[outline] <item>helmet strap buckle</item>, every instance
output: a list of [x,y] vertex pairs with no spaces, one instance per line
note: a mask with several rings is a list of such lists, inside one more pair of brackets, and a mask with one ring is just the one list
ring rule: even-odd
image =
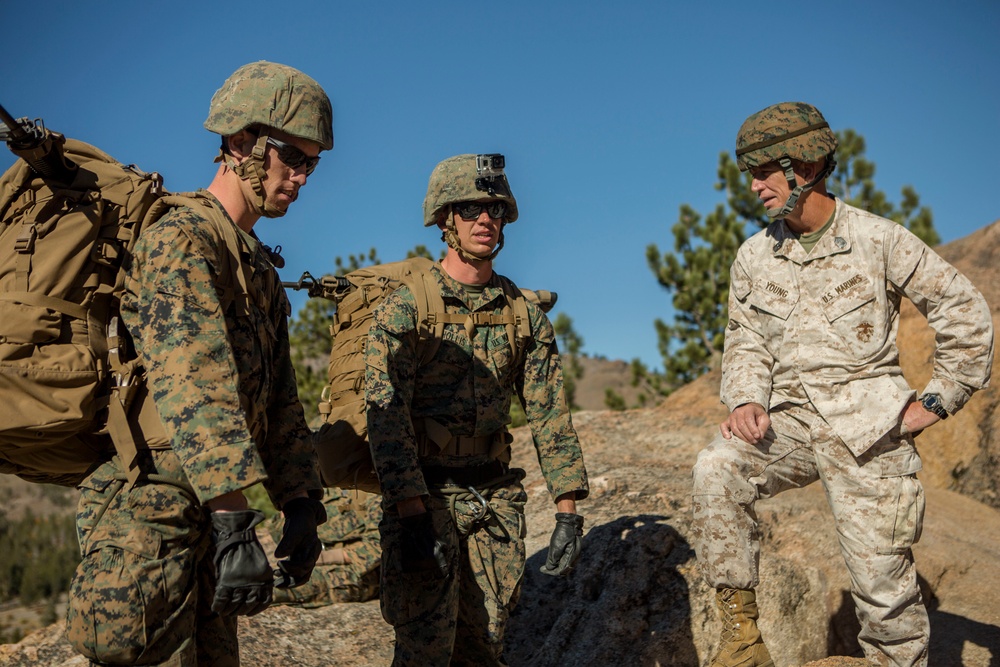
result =
[[768,211],[767,216],[773,219],[783,219],[794,210],[801,195],[811,190],[833,172],[837,165],[832,153],[826,156],[825,165],[822,171],[811,181],[799,186],[796,181],[791,159],[785,155],[777,161],[783,169],[791,190],[790,195],[781,209],[775,212]]

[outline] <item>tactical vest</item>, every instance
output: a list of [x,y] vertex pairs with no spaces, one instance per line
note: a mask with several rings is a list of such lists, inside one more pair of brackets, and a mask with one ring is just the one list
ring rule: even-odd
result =
[[[446,313],[439,286],[431,270],[434,263],[429,259],[418,257],[396,262],[363,268],[347,274],[341,281],[343,286],[330,296],[338,305],[331,329],[332,345],[328,369],[328,383],[324,389],[318,408],[324,422],[313,437],[324,485],[358,489],[373,493],[381,492],[368,444],[365,396],[365,347],[374,309],[384,298],[403,285],[409,288],[415,302],[419,358],[422,365],[432,361],[441,343],[445,324],[461,324],[469,331],[481,326],[502,326],[506,328],[514,359],[519,362],[531,338],[530,321],[526,301],[530,299],[547,312],[556,303],[557,294],[545,291],[518,290],[507,278],[500,277],[506,300],[502,313]],[[453,438],[447,430],[431,424],[414,425],[420,437],[426,437],[439,444],[439,449],[481,446],[488,450],[494,447],[494,435],[482,443],[462,442],[471,438]]]

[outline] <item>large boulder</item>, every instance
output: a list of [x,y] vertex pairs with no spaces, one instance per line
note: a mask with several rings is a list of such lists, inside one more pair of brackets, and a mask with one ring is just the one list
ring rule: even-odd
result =
[[[545,489],[526,428],[515,431],[514,460],[528,471],[528,568],[519,605],[509,625],[505,652],[511,665],[542,667],[550,665],[707,665],[719,636],[712,591],[701,581],[690,539],[690,474],[697,453],[711,438],[727,411],[718,401],[719,375],[714,372],[680,389],[655,409],[583,412],[575,416],[592,482],[592,496],[578,504],[586,519],[583,557],[571,577],[556,579],[540,574],[555,510]],[[932,624],[931,665],[986,667],[1000,662],[1000,610],[993,606],[1000,577],[1000,445],[997,441],[997,389],[977,393],[965,411],[928,430],[917,439],[925,464],[921,477],[927,488],[927,513],[923,536],[914,550]],[[757,503],[762,526],[761,627],[777,665],[823,667],[858,665],[857,624],[830,512],[819,484]],[[381,619],[378,601],[308,610],[276,606],[255,617],[240,619],[243,664],[258,666],[343,667],[382,666],[391,663],[392,631]],[[1000,285],[996,270],[1000,241],[1000,222],[939,250],[977,284],[997,310]],[[72,655],[59,622],[11,646],[0,646],[0,664],[82,666],[87,662]],[[929,376],[934,337],[914,308],[902,313],[900,335],[904,372],[918,390]]]

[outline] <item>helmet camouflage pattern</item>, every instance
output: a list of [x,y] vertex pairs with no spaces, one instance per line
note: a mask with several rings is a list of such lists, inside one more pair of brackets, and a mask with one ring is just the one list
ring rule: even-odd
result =
[[837,139],[820,111],[810,104],[799,102],[782,102],[768,107],[750,116],[742,125],[737,135],[736,150],[737,163],[741,171],[778,160],[784,156],[807,163],[814,163],[833,153],[838,145]]
[[298,70],[288,66],[264,61],[259,61],[242,66],[231,75],[216,92],[211,100],[209,114],[204,124],[205,128],[223,136],[230,136],[251,125],[260,124],[281,130],[291,135],[315,142],[325,151],[333,147],[333,114],[330,100],[320,85],[313,79]]
[[508,211],[504,222],[514,222],[518,217],[516,201],[511,192],[504,170],[505,160],[502,154],[464,154],[451,157],[439,163],[432,172],[423,206],[424,214],[424,226],[432,226],[436,224],[440,213],[447,205],[463,201],[504,200],[508,205]]

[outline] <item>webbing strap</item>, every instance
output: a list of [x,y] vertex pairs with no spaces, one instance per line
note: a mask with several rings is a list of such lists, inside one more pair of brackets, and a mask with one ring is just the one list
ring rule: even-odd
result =
[[516,364],[520,364],[520,355],[527,346],[532,336],[530,319],[527,307],[527,301],[524,295],[507,279],[503,277],[502,282],[507,301],[512,307],[514,314],[514,323],[508,326],[508,337],[511,345],[513,357]]
[[498,459],[509,446],[513,438],[505,428],[491,434],[476,436],[457,436],[452,434],[449,429],[434,419],[430,417],[414,421],[419,456],[451,455],[456,456],[487,456],[492,459]]
[[33,306],[51,309],[77,319],[86,321],[88,317],[88,310],[85,306],[69,301],[46,295],[24,291],[15,291],[0,294],[0,300],[20,303]]
[[173,207],[185,207],[194,209],[203,215],[219,232],[225,243],[228,260],[220,272],[220,280],[223,291],[222,302],[223,310],[227,309],[229,303],[235,303],[238,316],[245,316],[249,314],[249,301],[252,284],[246,272],[247,268],[241,259],[241,251],[244,245],[234,224],[222,212],[218,210],[209,197],[198,192],[164,195],[151,208],[143,225],[144,229]]
[[228,220],[218,220],[216,215],[208,217],[221,232],[224,239],[229,260],[230,268],[229,272],[231,277],[235,278],[237,284],[235,285],[228,281],[226,287],[229,297],[236,306],[238,316],[246,316],[250,313],[249,303],[251,283],[246,273],[246,267],[240,256],[243,245],[235,226]]
[[517,322],[515,316],[511,313],[502,313],[498,314],[482,312],[475,312],[466,314],[452,313],[428,313],[427,318],[428,324],[433,327],[439,324],[462,324],[470,340],[476,336],[476,327],[483,326],[513,325]]
[[119,392],[113,390],[109,405],[108,421],[107,428],[121,461],[128,482],[127,488],[131,489],[137,480],[140,473],[138,451]]
[[30,219],[30,216],[25,216],[22,222],[21,229],[15,242],[15,250],[17,254],[15,265],[15,289],[26,292],[29,288],[28,278],[31,268],[31,261],[34,251],[37,229],[35,225],[35,221]]

